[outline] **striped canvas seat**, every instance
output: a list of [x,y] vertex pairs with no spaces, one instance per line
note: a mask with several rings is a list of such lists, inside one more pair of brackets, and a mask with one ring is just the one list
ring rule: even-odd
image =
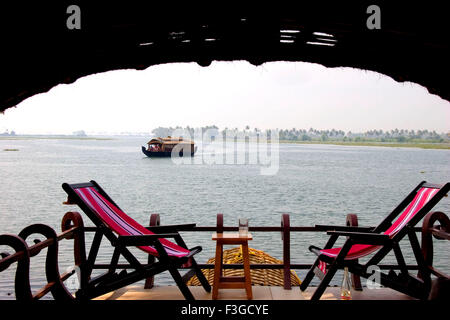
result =
[[[353,276],[355,288],[359,287],[359,277],[370,279],[373,273],[369,272],[369,267],[379,265],[390,253],[394,254],[396,262],[388,273],[377,272],[377,283],[418,299],[427,299],[431,289],[431,272],[428,264],[424,258],[417,235],[414,228],[427,214],[434,215],[430,211],[450,190],[450,183],[440,184],[432,184],[422,180],[376,228],[368,228],[353,226],[336,226],[318,225],[319,229],[326,230],[330,237],[325,245],[324,249],[310,245],[309,250],[318,256],[316,260],[306,275],[300,286],[301,291],[306,291],[315,275],[322,280],[311,296],[311,300],[320,300],[338,270],[347,269]],[[418,276],[410,274],[400,243],[406,236],[408,239],[419,271]],[[340,237],[346,237],[345,243],[340,247],[332,247]],[[367,256],[368,260],[363,262],[357,260]]]
[[[120,236],[135,235],[150,235],[154,234],[130,217],[100,194],[94,187],[84,187],[75,189],[75,191],[80,197],[108,227]],[[169,256],[178,257],[183,257],[188,255],[190,251],[166,239],[159,239]],[[157,250],[151,246],[139,246],[138,248],[154,256],[158,256]]]
[[[391,238],[401,230],[415,215],[439,190],[439,189],[423,187],[419,190],[411,203],[407,206],[403,212],[389,228],[383,233]],[[382,246],[355,244],[350,249],[344,260],[352,260],[364,257],[378,250]],[[320,254],[333,258],[337,257],[341,249],[340,247],[338,248],[325,249],[320,250]],[[323,271],[326,269],[325,263],[318,267]]]

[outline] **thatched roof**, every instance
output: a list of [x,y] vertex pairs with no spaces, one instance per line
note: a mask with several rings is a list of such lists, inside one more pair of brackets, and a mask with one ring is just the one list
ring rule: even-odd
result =
[[183,138],[179,137],[167,137],[163,138],[159,137],[158,138],[154,138],[150,140],[147,144],[162,144],[169,145],[174,144],[172,145],[179,144],[194,144],[194,142],[189,140],[184,140]]
[[[429,1],[423,4],[403,1],[391,1],[381,2],[381,30],[369,30],[366,25],[368,7],[374,1],[337,1],[333,3],[302,1],[295,6],[279,2],[265,6],[261,4],[246,8],[242,5],[217,8],[213,6],[187,2],[183,5],[171,3],[164,7],[157,7],[154,1],[138,2],[131,0],[119,3],[98,1],[87,1],[23,2],[19,0],[12,3],[10,8],[2,7],[3,16],[0,20],[0,35],[2,50],[1,69],[0,111],[15,105],[35,94],[47,91],[58,84],[71,83],[84,76],[105,71],[130,68],[141,70],[156,64],[178,62],[196,62],[202,66],[207,66],[213,61],[246,60],[255,65],[270,61],[299,61],[319,63],[328,67],[351,67],[380,72],[400,82],[410,81],[423,85],[430,92],[449,100],[448,76],[450,63],[448,12],[442,5],[436,5]],[[79,3],[81,11],[81,30],[69,30],[66,26],[67,6]]]
[[158,139],[152,139],[146,144],[162,144],[162,141]]

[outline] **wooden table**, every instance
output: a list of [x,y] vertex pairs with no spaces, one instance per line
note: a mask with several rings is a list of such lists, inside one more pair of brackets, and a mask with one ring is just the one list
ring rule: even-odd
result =
[[[219,288],[243,288],[246,290],[247,298],[252,300],[252,292],[250,268],[250,262],[248,248],[248,241],[252,240],[252,236],[249,232],[245,237],[236,232],[232,233],[214,233],[211,239],[216,241],[216,249],[214,273],[214,278],[212,299],[217,299]],[[244,276],[240,277],[235,276],[229,277],[223,276],[223,245],[231,245],[233,244],[237,244],[241,245],[243,258]]]

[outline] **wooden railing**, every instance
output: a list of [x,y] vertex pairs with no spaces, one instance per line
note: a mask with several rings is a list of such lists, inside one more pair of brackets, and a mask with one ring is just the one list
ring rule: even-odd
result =
[[[81,215],[76,212],[67,212],[62,219],[62,232],[58,235],[51,227],[41,224],[36,224],[28,226],[17,235],[6,234],[0,235],[0,245],[10,247],[15,253],[0,252],[0,272],[9,268],[12,264],[17,263],[14,283],[16,300],[38,300],[50,292],[55,300],[73,300],[74,296],[69,291],[63,282],[76,273],[73,271],[60,274],[58,263],[58,243],[65,239],[74,241],[74,255],[75,267],[83,272],[82,268],[87,259],[86,254],[85,233],[97,231],[96,227],[85,227]],[[311,268],[311,264],[291,264],[291,257],[290,240],[292,232],[324,232],[322,228],[307,226],[290,226],[289,214],[282,214],[280,226],[271,226],[249,227],[249,231],[256,232],[272,232],[281,234],[281,238],[283,245],[283,264],[252,264],[250,269],[284,269],[284,289],[291,289],[290,271],[294,269],[303,270]],[[449,277],[442,272],[433,268],[433,251],[432,238],[450,240],[450,223],[448,217],[443,212],[430,212],[426,217],[422,228],[414,228],[418,232],[422,232],[422,252],[433,275]],[[31,289],[29,273],[30,269],[30,259],[40,253],[44,248],[48,248],[46,257],[45,270],[47,284],[33,294]],[[217,226],[199,226],[192,229],[193,232],[237,231],[238,227],[223,226],[223,215],[217,214]],[[42,241],[34,240],[34,245],[29,246],[26,241],[32,234],[39,234],[47,238]],[[353,214],[348,214],[346,221],[347,226],[357,226],[357,217]],[[153,213],[150,218],[150,226],[160,225],[160,216]],[[359,277],[352,277],[354,289],[361,290],[361,283]],[[379,265],[380,269],[400,269],[397,265],[386,264]],[[223,268],[234,269],[242,268],[241,264],[225,264]],[[109,269],[109,264],[94,264],[94,269]],[[152,288],[154,280],[150,277],[145,284],[145,288]],[[215,267],[211,264],[198,264],[203,269],[211,269]],[[131,267],[126,264],[120,264],[116,267],[123,270]],[[407,265],[408,270],[418,270],[418,265]],[[148,261],[149,265],[154,262],[154,257],[150,256]],[[440,222],[440,226],[435,226],[436,222]]]
[[[85,249],[83,221],[80,214],[76,212],[69,212],[64,215],[62,222],[62,233],[57,235],[54,229],[46,225],[40,224],[34,224],[26,227],[17,235],[6,234],[0,235],[0,245],[8,246],[14,250],[13,254],[5,252],[0,253],[2,259],[0,261],[0,272],[6,270],[12,263],[17,263],[15,278],[15,295],[17,300],[27,301],[40,299],[50,291],[55,300],[74,300],[73,296],[67,289],[63,282],[75,273],[74,271],[60,274],[58,262],[58,253],[59,241],[66,239],[74,239],[74,248],[75,264],[80,266],[83,261],[79,258]],[[45,265],[45,271],[47,284],[33,294],[31,289],[29,273],[30,271],[30,258],[36,256],[47,247],[47,253]],[[33,234],[39,234],[47,238],[42,241],[38,240],[34,240],[35,245],[29,246],[26,241]]]
[[[433,258],[434,254],[433,249],[433,238],[440,240],[450,240],[450,221],[449,217],[442,212],[430,212],[424,219],[422,227],[422,242],[421,246],[423,255],[426,263],[431,273],[438,277],[450,279],[450,275],[448,275],[437,269],[433,267]],[[436,222],[439,222],[439,225],[436,225]]]

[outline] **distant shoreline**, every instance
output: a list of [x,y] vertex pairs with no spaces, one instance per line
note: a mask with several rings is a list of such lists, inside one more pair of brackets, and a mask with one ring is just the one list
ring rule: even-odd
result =
[[285,144],[324,144],[329,145],[352,146],[364,146],[387,147],[393,147],[400,148],[398,147],[409,148],[435,149],[450,150],[450,143],[416,143],[404,142],[400,143],[390,142],[358,142],[328,141],[310,141],[280,140],[280,143]]
[[[307,144],[312,145],[317,144],[348,146],[361,146],[384,147],[407,148],[435,149],[450,150],[450,143],[438,143],[402,142],[380,142],[378,141],[374,142],[362,141],[358,142],[352,141],[310,141],[288,140],[280,140],[279,144]],[[0,136],[0,140],[101,140],[115,140],[115,137],[104,137],[86,136],[54,135],[56,136],[48,135],[22,135],[8,136]],[[266,142],[270,143],[270,140]]]
[[56,135],[55,136],[49,135],[41,135],[43,136],[37,135],[16,135],[12,136],[10,135],[6,135],[4,136],[0,136],[0,140],[65,140],[63,139],[70,140],[114,140],[114,138],[110,137],[102,137],[80,136],[74,136],[66,135],[68,136],[60,135],[62,136]]

